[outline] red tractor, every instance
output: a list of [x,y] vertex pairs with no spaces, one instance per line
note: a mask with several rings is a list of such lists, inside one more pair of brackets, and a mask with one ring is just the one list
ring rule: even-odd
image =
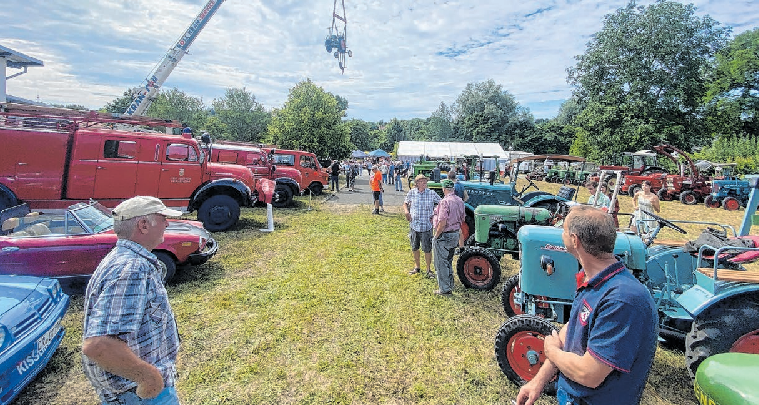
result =
[[[666,174],[666,170],[659,166],[657,160],[657,153],[649,150],[642,150],[635,152],[626,152],[615,158],[611,165],[601,165],[599,170],[618,170],[622,172],[622,183],[620,189],[620,193],[627,193],[633,191],[632,196],[638,190],[643,180],[648,180],[652,182],[652,189],[657,190],[662,187],[663,178]],[[609,183],[609,187],[614,187],[615,178],[610,177],[603,180]],[[600,181],[598,176],[591,176],[592,180]],[[630,190],[631,186],[634,190]]]
[[[705,197],[710,195],[712,190],[709,182],[709,178],[701,174],[697,166],[687,153],[671,145],[658,145],[654,149],[658,152],[666,156],[676,163],[679,168],[679,174],[670,175],[666,175],[664,186],[657,193],[660,200],[668,201],[678,198],[683,204],[692,205],[703,202]],[[685,161],[681,163],[676,155],[683,158]]]

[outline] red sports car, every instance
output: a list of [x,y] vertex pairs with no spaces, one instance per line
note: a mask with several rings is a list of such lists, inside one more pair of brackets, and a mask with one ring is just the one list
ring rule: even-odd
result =
[[[67,281],[88,279],[104,256],[116,245],[117,237],[113,230],[113,220],[108,209],[96,202],[74,204],[63,212],[50,213],[32,212],[24,205],[3,210],[0,214],[2,229],[0,236],[0,274],[16,274],[58,278],[62,285],[68,285]],[[201,223],[196,221],[170,219],[163,243],[152,251],[166,267],[165,282],[174,276],[177,266],[189,264],[196,265],[204,263],[216,253],[218,245]]]

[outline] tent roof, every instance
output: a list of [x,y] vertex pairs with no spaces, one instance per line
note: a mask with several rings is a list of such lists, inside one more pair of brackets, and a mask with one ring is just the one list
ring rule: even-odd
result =
[[508,159],[511,154],[530,154],[527,152],[515,152],[513,151],[505,152],[499,143],[475,143],[453,142],[433,142],[411,141],[399,141],[397,156],[412,156],[416,157],[424,155],[433,158],[451,158],[469,156],[479,156],[490,157],[497,156],[500,158]]

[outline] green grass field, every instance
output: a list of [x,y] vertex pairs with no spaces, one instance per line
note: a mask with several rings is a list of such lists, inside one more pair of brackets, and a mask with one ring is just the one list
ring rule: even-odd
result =
[[[206,265],[181,270],[168,289],[182,339],[177,390],[184,404],[509,404],[519,389],[501,373],[494,356],[494,336],[505,318],[500,300],[500,285],[490,292],[464,290],[458,280],[452,297],[435,297],[436,281],[406,274],[413,265],[407,239],[407,223],[399,213],[371,216],[369,206],[345,207],[326,205],[320,197],[309,211],[302,199],[294,209],[275,210],[276,232],[263,235],[265,210],[245,209],[235,231],[214,234],[220,244],[219,254]],[[97,398],[82,372],[80,361],[83,307],[82,296],[74,296],[65,320],[66,338],[48,367],[21,395],[15,404],[97,404]],[[644,404],[696,404],[682,351],[659,347],[643,400]],[[661,214],[669,219],[708,219],[738,226],[743,213],[665,202]],[[504,258],[502,280],[518,271],[518,262]],[[665,238],[696,239],[699,227],[688,227],[688,236],[667,232]],[[630,212],[630,198],[622,196],[622,212]],[[539,183],[542,189],[553,191],[559,186]],[[587,200],[587,191],[580,189],[579,202]],[[553,398],[541,398],[540,404],[554,403]]]

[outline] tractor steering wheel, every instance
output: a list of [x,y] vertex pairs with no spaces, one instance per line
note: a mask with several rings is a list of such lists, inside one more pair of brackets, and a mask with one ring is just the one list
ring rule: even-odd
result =
[[539,188],[532,180],[528,178],[528,185],[523,188],[519,194],[520,196],[524,195],[526,191],[533,187],[537,190],[539,190]]
[[682,234],[686,234],[688,232],[683,229],[668,220],[661,217],[646,210],[641,209],[641,212],[646,214],[650,216],[659,222],[661,226],[669,227],[670,228]]

